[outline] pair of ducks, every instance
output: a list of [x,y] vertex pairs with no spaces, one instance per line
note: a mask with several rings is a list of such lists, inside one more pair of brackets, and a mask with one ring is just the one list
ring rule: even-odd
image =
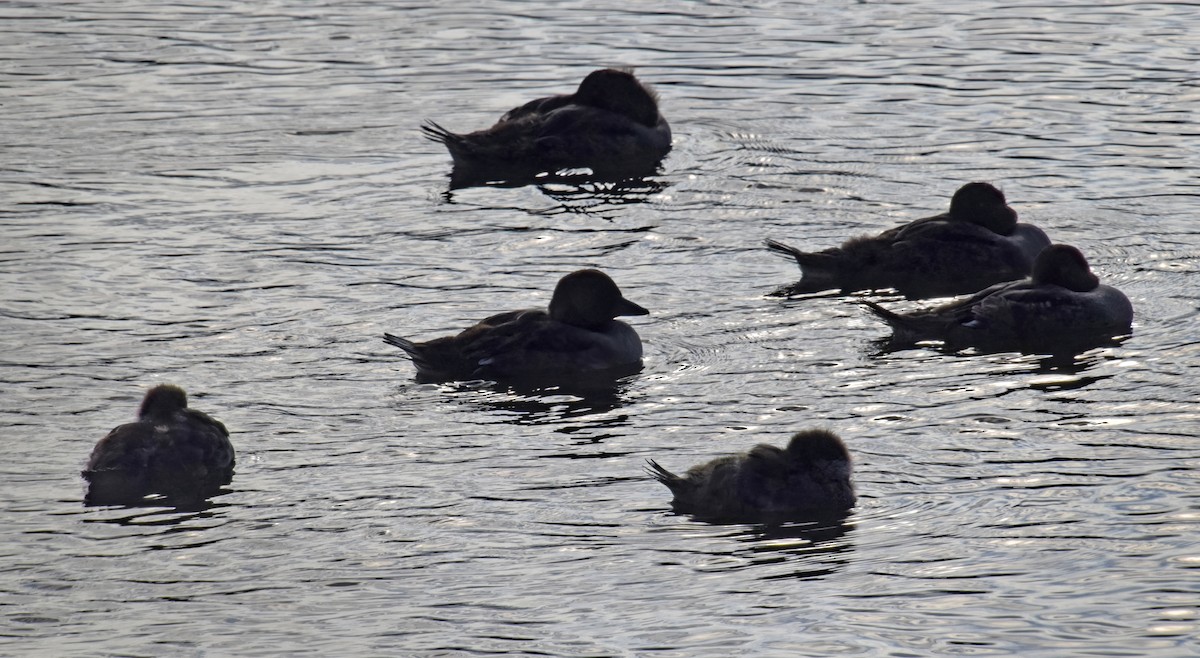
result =
[[[116,427],[96,445],[82,474],[89,486],[84,502],[89,505],[137,505],[148,501],[156,504],[193,505],[217,494],[222,486],[231,482],[236,456],[225,425],[204,413],[189,408],[184,389],[164,383],[147,391],[140,408],[137,421]],[[724,457],[691,469],[683,476],[675,475],[649,459],[647,472],[674,492],[673,508],[678,512],[715,520],[746,521],[784,521],[800,515],[813,518],[847,512],[857,501],[850,480],[851,465],[848,451],[837,436],[823,429],[796,433],[785,450],[764,443],[743,454]]]
[[[767,247],[798,261],[803,279],[772,294],[787,295],[838,288],[845,292],[891,287],[910,298],[976,293],[970,298],[926,311],[901,316],[869,301],[869,308],[893,326],[895,339],[912,342],[937,338],[954,347],[1041,349],[1057,347],[1065,335],[1082,340],[1128,333],[1133,311],[1123,293],[1098,283],[1078,249],[1052,244],[1039,228],[1020,223],[1001,192],[987,183],[969,183],[955,193],[948,213],[920,219],[876,236],[855,238],[836,248],[810,254],[771,240]],[[628,72],[605,69],[588,75],[575,93],[538,99],[507,112],[493,128],[459,136],[430,121],[424,128],[427,136],[446,145],[462,178],[508,177],[576,167],[588,168],[598,175],[632,175],[653,169],[670,149],[670,127],[658,111],[655,94]],[[624,297],[610,276],[588,268],[561,278],[547,308],[494,314],[459,334],[420,343],[385,333],[385,341],[404,350],[416,366],[418,381],[577,377],[580,373],[625,374],[641,368],[642,346],[635,329],[615,318],[649,313]],[[712,519],[758,520],[843,512],[855,505],[849,454],[839,437],[824,429],[796,433],[785,450],[764,443],[745,453],[720,458],[678,476],[648,459],[648,473],[672,490],[674,510]],[[223,424],[188,408],[183,390],[166,384],[148,391],[137,422],[117,427],[97,445],[83,474],[90,484],[88,503],[130,503],[152,492],[185,497],[204,494],[230,482],[235,457]]]

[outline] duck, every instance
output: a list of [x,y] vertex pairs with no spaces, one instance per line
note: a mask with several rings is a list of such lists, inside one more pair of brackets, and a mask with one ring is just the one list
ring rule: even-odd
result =
[[596,177],[628,178],[652,174],[671,148],[672,135],[668,122],[660,113],[657,94],[628,70],[607,68],[594,71],[587,75],[574,93],[539,98],[508,111],[492,127],[468,133],[454,133],[433,121],[426,121],[421,128],[425,137],[446,146],[454,163],[453,181],[466,186],[477,180],[522,178],[569,169],[590,169]]
[[785,450],[770,444],[759,444],[746,452],[724,456],[691,468],[682,476],[675,474],[648,458],[646,471],[654,479],[668,487],[673,494],[672,507],[675,512],[712,520],[740,522],[765,522],[811,519],[843,515],[856,504],[857,498],[851,481],[852,463],[847,447],[835,433],[824,429],[810,429],[794,433]]
[[205,413],[188,408],[187,395],[183,388],[170,384],[160,384],[149,389],[144,396],[135,422],[120,425],[112,430],[96,444],[82,473],[89,486],[84,502],[89,505],[125,505],[136,504],[155,494],[177,502],[189,502],[203,500],[215,495],[222,486],[231,482],[235,464],[235,451],[225,426]]
[[1101,284],[1080,250],[1070,245],[1054,244],[1039,253],[1028,278],[994,285],[970,297],[930,309],[904,314],[895,313],[874,302],[864,301],[867,307],[892,327],[892,345],[910,345],[922,341],[942,341],[947,349],[955,350],[972,347],[987,351],[1049,352],[1053,353],[1076,352],[1098,346],[1130,333],[1133,319],[1133,307],[1127,296],[1117,288]]
[[894,289],[909,300],[974,293],[991,285],[1028,276],[1036,256],[1051,243],[1044,231],[1034,225],[1018,222],[1018,215],[1007,203],[1004,194],[988,182],[971,182],[960,187],[953,195],[948,212],[915,220],[873,236],[854,237],[840,246],[817,252],[806,252],[771,239],[765,241],[771,252],[796,260],[802,271],[801,281],[772,292],[770,296],[787,296],[837,289],[843,294],[867,290]]
[[383,341],[404,351],[416,367],[419,383],[488,379],[498,381],[571,379],[581,375],[631,374],[642,367],[642,343],[637,331],[615,317],[648,315],[648,309],[624,298],[617,284],[605,273],[596,269],[582,269],[563,276],[554,289],[548,308],[511,311],[491,316],[457,334],[418,343],[386,332]]

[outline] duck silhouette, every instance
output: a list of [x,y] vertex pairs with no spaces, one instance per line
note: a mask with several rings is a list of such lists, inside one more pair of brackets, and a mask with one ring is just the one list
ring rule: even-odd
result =
[[90,483],[84,502],[90,505],[126,505],[141,502],[149,495],[157,494],[175,502],[194,502],[210,497],[231,480],[235,463],[235,453],[225,426],[206,414],[189,408],[185,391],[178,386],[163,384],[152,388],[145,394],[136,422],[119,425],[97,443],[81,476]]
[[464,187],[496,180],[531,179],[540,174],[569,169],[590,169],[594,177],[609,179],[630,178],[652,174],[671,147],[671,133],[669,125],[659,112],[656,94],[627,70],[601,69],[587,75],[574,93],[540,98],[508,111],[490,128],[468,133],[455,133],[430,120],[421,127],[427,138],[445,145],[453,158],[452,187]]
[[974,347],[987,351],[1060,352],[1079,351],[1102,344],[1130,332],[1134,312],[1129,299],[1117,288],[1100,284],[1083,254],[1073,246],[1054,244],[1038,254],[1030,278],[994,285],[968,298],[930,309],[906,314],[895,313],[873,302],[863,302],[893,328],[893,345],[908,345],[927,340],[942,341],[949,350]]
[[641,367],[642,347],[640,338],[634,329],[615,317],[649,314],[646,309],[624,298],[614,281],[600,270],[583,269],[564,276],[556,286],[547,310],[533,309],[512,311],[491,316],[456,335],[418,343],[388,333],[384,333],[384,341],[405,351],[417,368],[417,380],[423,382],[484,379],[498,380],[569,379],[585,375],[621,375],[634,373]]
[[856,504],[856,497],[851,481],[852,464],[849,453],[839,437],[828,430],[812,429],[795,433],[785,450],[769,444],[759,444],[747,452],[725,456],[691,468],[683,476],[675,475],[651,459],[647,460],[647,473],[669,488],[673,495],[672,508],[677,512],[712,520],[753,522],[807,519],[842,515]]
[[1045,233],[1035,226],[1017,222],[1017,213],[1009,207],[1002,192],[988,183],[974,182],[962,186],[954,193],[948,212],[916,220],[877,235],[853,238],[839,247],[809,253],[770,239],[765,242],[771,251],[796,260],[802,271],[801,281],[772,292],[771,296],[784,296],[838,289],[843,293],[892,288],[910,299],[957,295],[976,292],[988,286],[1027,276],[1038,253],[1051,243]]

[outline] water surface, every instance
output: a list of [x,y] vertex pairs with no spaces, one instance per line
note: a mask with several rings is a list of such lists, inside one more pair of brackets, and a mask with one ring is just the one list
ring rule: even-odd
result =
[[[0,653],[16,655],[302,655],[799,656],[856,655],[1191,656],[1200,651],[1197,421],[1200,416],[1200,231],[1196,230],[1199,7],[1181,3],[886,2],[880,3],[512,3],[114,2],[11,3],[0,9],[0,193],[0,419],[9,453],[0,469]],[[1083,250],[1102,279],[1128,293],[1137,311],[1133,338],[1060,365],[1035,356],[879,351],[887,329],[845,297],[764,298],[799,272],[761,247],[766,236],[814,249],[944,210],[954,189],[970,179],[997,183],[1023,218]],[[448,189],[449,156],[417,131],[427,117],[457,131],[483,127],[526,99],[568,91],[592,68],[628,64],[658,89],[676,141],[659,177],[639,185]],[[632,320],[647,345],[646,369],[608,392],[520,391],[490,385],[423,385],[381,332],[431,339],[498,311],[545,304],[558,277],[580,267],[601,267],[653,315]],[[710,526],[668,513],[669,492],[640,472],[648,456],[675,470],[816,424],[836,430],[855,454],[860,505],[842,525]],[[172,381],[232,430],[240,461],[230,491],[202,510],[83,508],[80,470],[95,440],[132,417],[145,388]]]

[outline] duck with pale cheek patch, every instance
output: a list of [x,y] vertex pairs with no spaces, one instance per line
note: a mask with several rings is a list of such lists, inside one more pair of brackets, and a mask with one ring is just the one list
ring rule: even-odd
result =
[[1058,353],[1080,351],[1109,342],[1132,331],[1133,310],[1130,301],[1120,290],[1100,283],[1082,253],[1073,246],[1054,244],[1037,256],[1031,277],[990,287],[968,298],[924,311],[900,315],[872,302],[864,303],[893,328],[893,344],[908,345],[921,341],[942,341],[948,349],[974,347],[988,351],[1010,351]]
[[771,251],[796,260],[802,271],[802,280],[772,292],[771,296],[784,296],[838,289],[843,293],[893,288],[909,299],[913,299],[974,293],[990,285],[1027,276],[1038,253],[1051,243],[1045,233],[1036,226],[1018,222],[1016,211],[1008,206],[1002,192],[988,183],[977,182],[963,185],[954,195],[947,213],[916,220],[877,235],[853,238],[841,246],[817,252],[804,252],[774,240],[765,241]]
[[614,281],[600,270],[586,269],[568,274],[558,282],[547,310],[533,309],[506,312],[489,317],[456,335],[419,343],[385,333],[384,342],[403,349],[417,367],[417,380],[424,382],[487,379],[493,380],[558,379],[568,381],[575,377],[631,374],[641,368],[642,346],[640,338],[634,329],[615,317],[649,314],[646,309],[624,298]]

